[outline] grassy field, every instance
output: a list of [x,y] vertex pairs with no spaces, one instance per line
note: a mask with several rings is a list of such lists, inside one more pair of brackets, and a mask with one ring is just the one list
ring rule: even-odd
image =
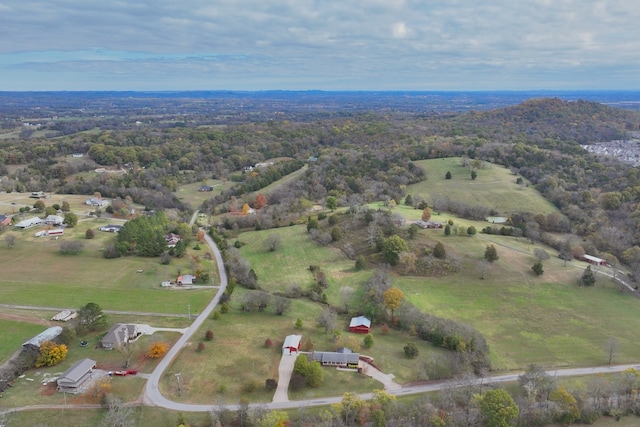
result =
[[[534,362],[550,366],[606,364],[605,342],[613,335],[620,344],[619,362],[632,362],[640,349],[633,337],[640,323],[637,313],[639,301],[619,292],[609,279],[601,276],[596,287],[590,289],[578,288],[575,284],[584,267],[581,262],[570,262],[566,268],[552,249],[546,248],[553,257],[544,263],[545,274],[541,277],[534,276],[530,269],[535,261],[533,254],[535,246],[522,239],[486,235],[445,237],[442,230],[420,230],[418,239],[409,244],[433,246],[436,240],[442,241],[450,254],[456,254],[461,260],[464,268],[458,273],[440,277],[393,276],[394,285],[403,290],[408,300],[427,312],[472,325],[488,339],[494,370],[518,369]],[[246,244],[241,250],[257,273],[260,286],[270,291],[282,291],[292,281],[307,287],[312,279],[307,265],[318,264],[326,271],[330,284],[328,292],[330,303],[339,304],[338,287],[347,285],[357,288],[370,276],[372,270],[356,272],[351,261],[335,248],[324,248],[309,240],[303,225],[273,230],[243,233],[238,238]],[[487,244],[494,244],[501,258],[488,269],[483,280],[478,266]],[[262,245],[268,234],[279,234],[283,246],[275,252],[268,252]],[[484,227],[488,223],[455,219],[454,225]],[[395,210],[412,218],[421,212],[410,208],[399,207]],[[398,374],[402,378],[409,378],[415,373],[411,367],[406,375]],[[445,222],[450,216],[440,215],[433,218]]]
[[[493,164],[485,163],[485,168],[479,169],[475,180],[471,180],[469,169],[463,166],[460,158],[445,158],[417,161],[415,163],[426,171],[427,180],[407,187],[406,193],[415,196],[421,196],[429,201],[431,197],[438,196],[465,202],[470,205],[480,205],[495,210],[503,215],[523,211],[547,214],[557,210],[553,205],[541,196],[539,192],[530,186],[521,186],[515,183],[517,178],[506,168]],[[445,179],[447,171],[451,172],[452,176],[450,180]]]
[[[290,283],[297,283],[306,289],[312,283],[313,277],[309,270],[309,265],[320,265],[327,276],[330,286],[327,292],[330,301],[339,304],[337,290],[342,286],[361,282],[369,276],[370,272],[354,270],[354,261],[348,259],[339,249],[322,247],[311,240],[304,224],[276,229],[244,233],[237,238],[245,245],[240,249],[243,256],[250,260],[252,266],[257,274],[260,287],[270,292],[284,291]],[[273,234],[278,235],[282,243],[280,248],[274,252],[268,251],[264,245],[265,238]]]
[[533,246],[523,240],[490,235],[491,241],[497,248],[500,259],[489,267],[483,280],[477,266],[487,242],[482,234],[472,238],[452,237],[440,239],[449,250],[462,258],[465,266],[459,274],[429,278],[404,276],[395,278],[394,283],[403,290],[407,299],[425,311],[447,318],[451,318],[473,326],[485,336],[490,344],[494,369],[511,369],[523,367],[530,363],[540,363],[551,366],[606,364],[605,344],[609,336],[615,337],[621,346],[617,362],[630,362],[635,360],[640,347],[634,337],[640,322],[637,315],[639,301],[618,291],[608,278],[600,275],[595,288],[580,288],[575,284],[585,265],[577,261],[571,262],[565,268],[562,261],[554,257],[544,263],[545,273],[540,277],[533,276],[530,269],[535,259],[531,254]]
[[[182,185],[176,190],[176,197],[177,197],[184,202],[189,203],[193,209],[197,209],[202,203],[202,202],[215,196],[237,184],[230,181],[225,181],[209,179],[204,182],[200,182]],[[213,191],[209,192],[200,192],[199,190],[204,184],[213,187]]]
[[[82,239],[83,231],[74,229],[64,234],[63,239],[81,238],[85,247],[82,254],[77,256],[64,256],[59,253],[59,241],[33,237],[32,230],[15,232],[19,237],[14,248],[10,249],[0,245],[0,266],[3,272],[3,283],[0,289],[0,302],[13,304],[77,308],[91,301],[98,303],[103,309],[110,310],[170,313],[185,313],[187,305],[191,303],[192,313],[197,313],[211,298],[215,290],[210,289],[196,290],[172,290],[159,287],[162,281],[175,279],[178,274],[192,271],[189,257],[173,261],[168,265],[163,265],[155,258],[127,257],[111,260],[102,258],[99,252],[103,241],[114,236],[109,233],[97,233],[98,238],[91,240]],[[214,263],[203,258],[205,251],[189,251],[200,258],[199,265],[215,274]]]
[[46,326],[34,323],[27,323],[18,321],[8,320],[0,318],[0,330],[3,331],[0,342],[0,364],[11,356],[15,352],[20,349],[23,343],[33,337],[42,332],[47,328]]

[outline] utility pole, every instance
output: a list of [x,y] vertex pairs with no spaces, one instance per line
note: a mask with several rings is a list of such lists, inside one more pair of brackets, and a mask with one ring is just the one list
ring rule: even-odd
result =
[[191,319],[191,313],[190,309],[191,305],[189,303],[188,305],[188,317],[190,321]]

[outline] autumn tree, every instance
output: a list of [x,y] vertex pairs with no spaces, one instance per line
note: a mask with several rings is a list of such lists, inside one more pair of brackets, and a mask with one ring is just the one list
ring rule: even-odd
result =
[[201,229],[197,231],[196,236],[196,240],[199,242],[204,242],[205,238],[205,231]]
[[423,222],[424,221],[428,221],[430,220],[432,215],[432,211],[431,208],[427,207],[423,209],[421,218]]
[[35,367],[46,367],[55,365],[62,361],[66,358],[68,350],[66,344],[58,344],[52,341],[47,341],[42,343],[40,347],[39,352],[37,359],[35,363]]
[[555,417],[557,421],[566,425],[572,424],[575,421],[580,417],[580,413],[577,401],[573,395],[563,387],[560,387],[551,393],[549,400],[557,404],[559,410]]
[[160,358],[166,354],[169,349],[169,344],[164,342],[157,342],[150,345],[146,353],[146,357],[151,358]]
[[88,239],[93,239],[95,237],[95,233],[93,229],[89,228],[88,228],[85,233],[85,238]]
[[398,259],[398,263],[403,269],[405,275],[414,270],[416,265],[417,257],[413,252],[400,252]]
[[70,212],[70,205],[68,201],[63,201],[60,209],[61,211],[67,213],[65,212]]
[[388,288],[383,294],[383,299],[385,307],[391,311],[391,317],[393,320],[395,311],[399,308],[404,298],[403,292],[399,289],[395,287]]
[[254,209],[260,209],[266,206],[267,202],[266,197],[261,193],[259,193],[255,196],[253,206],[254,204]]
[[247,215],[248,214],[250,210],[250,206],[246,203],[244,203],[242,209],[242,213],[243,215]]

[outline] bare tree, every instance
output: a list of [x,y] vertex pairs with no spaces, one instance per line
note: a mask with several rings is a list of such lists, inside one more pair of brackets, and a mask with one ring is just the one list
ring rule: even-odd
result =
[[291,302],[288,298],[281,297],[275,296],[277,297],[273,297],[273,304],[275,312],[278,315],[282,315],[286,312],[288,311],[291,306]]
[[113,398],[108,401],[108,408],[106,413],[99,426],[108,427],[116,426],[121,427],[134,427],[136,424],[132,407],[126,407],[120,399]]
[[7,245],[7,247],[11,249],[15,247],[16,237],[15,235],[11,234],[7,234],[5,237],[5,241]]
[[489,261],[485,259],[478,261],[477,268],[477,270],[480,274],[480,279],[485,279],[485,277],[490,265]]
[[317,323],[325,329],[325,334],[330,330],[335,329],[335,324],[337,316],[333,311],[326,309],[319,315],[317,319]]
[[267,250],[271,252],[275,251],[281,247],[281,239],[279,235],[275,234],[271,234],[264,240],[264,245]]
[[539,262],[541,262],[549,259],[550,257],[549,255],[544,249],[540,248],[535,248],[533,252],[535,257],[537,258]]
[[349,306],[355,292],[353,288],[349,286],[344,286],[339,289],[340,298],[342,302],[344,305],[345,311],[348,312]]

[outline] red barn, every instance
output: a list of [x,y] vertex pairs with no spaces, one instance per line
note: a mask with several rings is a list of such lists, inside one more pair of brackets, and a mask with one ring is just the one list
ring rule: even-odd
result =
[[363,316],[361,316],[352,318],[349,327],[349,332],[368,334],[370,330],[371,322],[369,319]]
[[283,350],[283,354],[293,354],[299,352],[302,335],[290,335],[286,337],[282,347]]

